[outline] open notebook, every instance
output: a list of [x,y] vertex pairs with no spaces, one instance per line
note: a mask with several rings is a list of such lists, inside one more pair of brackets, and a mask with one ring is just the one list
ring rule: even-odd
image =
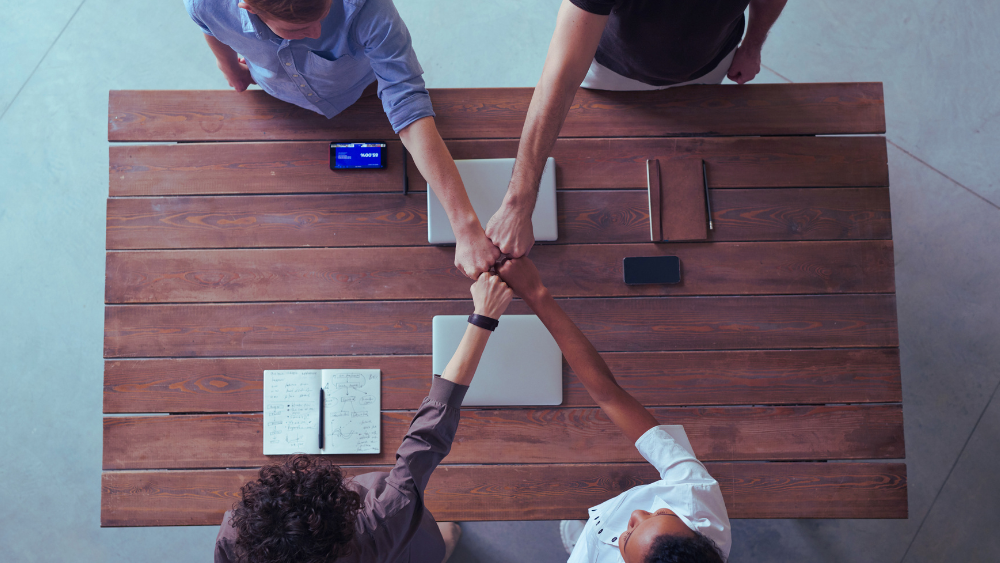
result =
[[322,370],[264,370],[264,424],[263,455],[281,455],[298,453],[313,454],[380,454],[380,369],[359,370],[326,369]]

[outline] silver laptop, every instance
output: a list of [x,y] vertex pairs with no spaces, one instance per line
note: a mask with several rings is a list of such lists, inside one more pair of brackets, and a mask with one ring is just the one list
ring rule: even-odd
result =
[[[495,212],[500,208],[511,177],[515,159],[486,159],[456,160],[455,162],[473,207],[484,229]],[[544,166],[536,203],[532,217],[533,232],[536,241],[554,241],[558,238],[557,223],[555,164],[554,159],[549,157]],[[432,244],[454,244],[456,239],[442,205],[428,183],[428,241]]]
[[[554,339],[536,315],[503,315],[499,325],[489,340],[463,404],[467,406],[557,405],[562,404],[562,355]],[[435,374],[441,374],[454,354],[468,326],[468,315],[433,316],[433,369]]]

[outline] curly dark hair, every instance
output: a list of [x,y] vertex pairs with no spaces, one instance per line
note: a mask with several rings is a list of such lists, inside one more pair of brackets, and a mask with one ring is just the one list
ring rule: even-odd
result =
[[237,533],[235,552],[239,561],[247,563],[324,563],[349,554],[355,531],[355,522],[361,506],[360,494],[344,485],[348,480],[339,467],[326,461],[297,454],[281,464],[261,467],[258,479],[243,486],[241,490],[242,499],[235,504],[231,522]]
[[650,548],[644,563],[724,563],[721,552],[713,540],[700,533],[695,532],[693,537],[688,536],[684,537],[664,534],[656,538]]

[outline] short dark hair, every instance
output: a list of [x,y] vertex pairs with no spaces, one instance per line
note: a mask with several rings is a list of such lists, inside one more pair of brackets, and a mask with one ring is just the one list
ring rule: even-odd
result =
[[694,536],[677,536],[666,534],[656,537],[650,548],[644,563],[724,563],[721,552],[713,540],[700,533],[694,532]]
[[259,478],[244,485],[241,490],[242,499],[235,504],[231,522],[237,533],[235,552],[239,561],[247,563],[273,563],[293,561],[300,563],[314,563],[327,562],[350,553],[355,531],[355,524],[361,505],[360,494],[345,485],[348,480],[339,467],[329,462],[297,454],[281,464],[262,467],[259,472]]
[[331,0],[242,0],[256,11],[265,13],[276,19],[286,22],[298,24],[311,23],[321,18],[331,4]]

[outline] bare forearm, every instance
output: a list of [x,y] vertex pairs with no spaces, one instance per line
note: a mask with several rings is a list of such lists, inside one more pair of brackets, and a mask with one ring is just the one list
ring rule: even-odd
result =
[[529,305],[553,336],[567,361],[594,400],[611,420],[622,430],[629,439],[635,441],[650,428],[657,425],[658,421],[633,397],[619,386],[606,363],[591,343],[545,289],[543,287],[536,296],[524,299]]
[[557,15],[557,24],[549,48],[541,77],[535,88],[523,128],[512,178],[506,200],[507,204],[533,207],[545,162],[551,152],[578,89],[585,76],[596,51],[607,17],[588,13],[564,0]]
[[431,186],[442,205],[457,236],[471,229],[483,229],[473,209],[460,176],[451,155],[437,130],[433,116],[419,119],[400,131],[399,136],[423,176]]
[[567,361],[597,403],[613,395],[620,389],[612,373],[604,361],[590,342],[547,291],[543,288],[538,295],[525,300],[543,323],[555,339]]
[[238,64],[238,54],[231,48],[214,37],[206,34],[205,39],[216,58],[220,68],[228,68],[233,67]]
[[550,154],[570,108],[579,85],[586,73],[586,68],[579,77],[555,76],[555,72],[543,72],[542,78],[536,87],[530,104],[519,145],[509,190],[506,196],[506,203],[533,209],[537,195],[538,185],[547,159]]
[[469,385],[473,378],[490,335],[490,331],[470,324],[454,355],[440,377],[461,385]]
[[749,7],[749,17],[747,30],[741,45],[754,47],[760,50],[769,31],[783,10],[787,0],[751,0]]

